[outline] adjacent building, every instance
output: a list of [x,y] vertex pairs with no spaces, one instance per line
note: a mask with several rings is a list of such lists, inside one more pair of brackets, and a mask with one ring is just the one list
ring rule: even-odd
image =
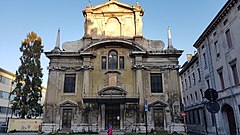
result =
[[[15,79],[15,74],[12,73],[2,68],[0,68],[0,126],[5,125],[6,125],[9,116],[10,118],[15,117],[15,116],[11,110],[11,106],[10,101],[13,100],[14,96],[15,95],[11,95],[10,97],[10,92],[14,89],[16,84],[13,83],[13,82]],[[46,90],[46,88],[44,87],[42,87],[42,95],[41,104],[43,105],[45,100]]]
[[[183,97],[185,109],[188,113],[187,121],[188,131],[195,132],[206,134],[211,134],[234,135],[240,133],[240,83],[239,79],[240,73],[239,68],[240,70],[240,37],[240,0],[228,0],[224,6],[193,45],[197,50],[198,53],[193,56],[183,67],[180,73]],[[218,99],[216,100],[220,108],[219,112],[214,114],[209,113],[206,108],[206,104],[208,101],[205,97],[204,92],[210,88],[215,89],[218,93]],[[198,121],[198,117],[200,117],[200,121]]]
[[84,27],[85,29],[83,38],[76,41],[65,42],[60,49],[60,29],[58,32],[56,44],[55,48],[51,51],[45,53],[50,60],[49,67],[49,74],[45,107],[44,119],[42,128],[44,132],[68,131],[79,132],[97,132],[106,131],[108,124],[112,124],[114,130],[125,132],[145,132],[145,123],[147,119],[148,131],[160,131],[174,129],[173,126],[177,127],[177,123],[181,123],[180,107],[181,103],[179,77],[179,63],[178,59],[184,51],[175,49],[172,43],[170,29],[168,29],[168,42],[166,48],[163,41],[146,39],[142,34],[142,18],[144,11],[138,3],[132,6],[115,0],[110,0],[102,4],[95,6],[87,6],[83,11],[83,15],[85,19]]
[[0,68],[0,125],[5,125],[8,117],[10,117],[11,113],[10,107],[8,106],[10,106],[9,101],[9,96],[11,90],[12,92],[13,87],[14,87],[12,83],[15,78],[15,74],[12,73],[4,69]]

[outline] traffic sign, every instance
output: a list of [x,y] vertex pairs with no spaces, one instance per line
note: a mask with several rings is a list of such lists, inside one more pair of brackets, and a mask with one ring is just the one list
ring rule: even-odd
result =
[[182,112],[181,114],[184,118],[186,116],[186,112]]
[[214,89],[210,88],[212,89],[207,89],[204,93],[206,98],[210,101],[215,101],[218,97],[218,92]]
[[146,113],[148,110],[148,102],[147,98],[144,98],[144,109]]
[[217,113],[220,109],[220,105],[215,101],[211,101],[207,103],[206,102],[206,107],[209,112],[213,113]]

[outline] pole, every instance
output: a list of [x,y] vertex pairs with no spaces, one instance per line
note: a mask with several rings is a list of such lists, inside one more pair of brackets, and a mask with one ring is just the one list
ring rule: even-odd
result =
[[184,135],[186,135],[186,116],[183,116],[184,120]]
[[145,111],[145,121],[146,131],[146,135],[148,134],[147,127],[147,111]]
[[215,125],[216,135],[218,135],[217,124],[216,120],[216,116],[215,113],[213,113],[211,114],[215,116],[214,117],[213,116]]

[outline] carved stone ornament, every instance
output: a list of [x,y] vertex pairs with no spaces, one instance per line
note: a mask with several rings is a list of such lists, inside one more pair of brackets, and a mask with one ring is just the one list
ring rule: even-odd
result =
[[132,69],[135,70],[143,70],[147,68],[143,65],[137,64],[136,64],[132,66]]

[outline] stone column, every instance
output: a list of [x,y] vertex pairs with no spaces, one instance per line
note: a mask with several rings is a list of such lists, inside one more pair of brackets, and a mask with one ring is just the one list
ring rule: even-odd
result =
[[101,131],[105,130],[105,104],[101,104],[101,130],[100,128]]
[[82,68],[83,70],[83,94],[82,92],[83,97],[90,94],[90,82],[89,77],[90,79],[89,70],[93,68],[90,66],[90,59],[91,58],[87,57],[85,58],[84,59]]
[[121,131],[124,130],[124,104],[120,104],[120,129]]
[[143,87],[142,73],[142,69],[144,68],[142,64],[142,56],[136,56],[135,61],[136,59],[136,65],[135,63],[134,68],[136,71],[136,95],[138,95],[140,99],[140,105],[143,105],[144,103],[144,95],[145,97]]

